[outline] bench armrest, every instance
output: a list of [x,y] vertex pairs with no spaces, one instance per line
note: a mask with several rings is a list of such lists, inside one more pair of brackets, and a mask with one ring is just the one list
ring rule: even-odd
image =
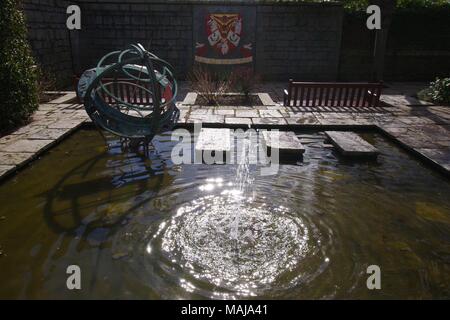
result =
[[[369,106],[374,107],[378,106],[381,94],[376,94],[378,93],[371,91],[373,90],[367,90],[365,93],[365,95],[364,100],[368,102]],[[374,100],[375,98],[375,102]]]
[[286,106],[288,106],[288,100],[287,102],[288,97],[288,93],[287,89],[284,89],[283,101],[283,105]]

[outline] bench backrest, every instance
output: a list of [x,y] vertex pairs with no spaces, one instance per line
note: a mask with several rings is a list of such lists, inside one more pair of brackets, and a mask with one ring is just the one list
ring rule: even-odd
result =
[[297,82],[290,80],[287,92],[285,94],[284,106],[292,106],[313,107],[317,106],[332,107],[378,107],[382,87],[382,83],[344,83],[322,82]]
[[[138,86],[133,85],[132,80],[128,79],[124,79],[102,78],[101,81],[107,90],[114,96],[125,102],[132,104],[145,105],[152,105],[152,97],[150,93],[143,89],[144,88],[150,91],[152,91],[150,87],[150,83],[146,83],[140,82]],[[99,90],[100,94],[103,99],[106,103],[114,105],[116,102],[115,100],[104,92],[104,90]],[[75,77],[74,79],[75,91],[79,82],[79,77]]]

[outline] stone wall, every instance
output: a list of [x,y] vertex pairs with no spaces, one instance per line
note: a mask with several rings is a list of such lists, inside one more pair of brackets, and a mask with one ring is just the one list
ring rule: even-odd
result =
[[[183,79],[193,66],[195,44],[193,32],[194,18],[194,10],[213,5],[228,6],[233,3],[233,9],[246,7],[256,10],[256,21],[251,21],[252,26],[256,24],[256,40],[253,47],[254,53],[254,69],[266,80],[286,80],[292,77],[303,80],[336,79],[337,75],[341,31],[342,7],[335,4],[267,4],[257,1],[169,1],[129,0],[82,0],[70,1],[81,6],[82,16],[82,30],[69,32],[65,27],[67,1],[45,0],[25,0],[25,10],[30,26],[30,38],[34,52],[43,65],[47,66],[65,76],[72,71],[77,74],[94,65],[103,55],[110,51],[120,49],[131,43],[139,42],[163,59],[167,60],[175,66],[178,76]],[[70,46],[72,46],[73,61],[70,61]]]
[[72,65],[71,48],[69,32],[65,26],[67,17],[66,10],[71,3],[65,0],[23,0],[22,4],[28,26],[28,35],[33,52],[37,62],[41,65],[42,68],[52,74],[56,79],[59,87],[63,87],[70,84],[73,72]]
[[102,56],[111,51],[126,48],[129,44],[138,42],[161,58],[173,64],[176,69],[178,75],[185,75],[188,70],[192,60],[192,12],[191,5],[183,4],[158,4],[148,1],[125,1],[115,2],[105,4],[100,1],[80,2],[80,6],[83,14],[82,29],[79,33],[79,46],[74,55],[78,72],[95,65]]
[[106,4],[96,0],[86,1],[81,0],[80,4],[83,14],[83,29],[80,34],[80,51],[75,54],[77,61],[77,69],[82,70],[92,65],[103,55],[109,51],[121,48],[132,42],[140,42],[156,54],[174,65],[179,76],[184,77],[192,67],[195,44],[193,38],[193,12],[204,6],[233,4],[233,10],[240,7],[256,7],[256,21],[257,37],[254,44],[255,56],[255,71],[268,80],[286,80],[290,77],[305,80],[336,79],[341,35],[342,7],[334,4],[323,4],[267,5],[237,1],[213,1],[185,1],[158,3],[140,0],[110,2]]
[[[418,11],[397,13],[394,17],[389,32],[385,61],[384,76],[384,81],[418,81],[431,80],[438,76],[450,76],[450,12],[442,9],[434,11]],[[342,42],[339,67],[339,79],[343,81],[354,80],[366,80],[371,79],[375,32],[364,28],[366,15],[345,14],[344,18]]]
[[[63,79],[62,83],[70,83],[72,73],[78,74],[86,69],[94,66],[98,60],[109,51],[121,49],[131,43],[138,42],[175,66],[178,78],[184,79],[194,63],[196,36],[194,26],[199,24],[195,15],[197,11],[210,6],[228,8],[231,13],[241,8],[254,13],[255,21],[250,21],[254,35],[252,42],[252,67],[266,80],[286,81],[290,78],[301,80],[359,80],[366,81],[371,78],[371,73],[374,32],[365,28],[366,14],[355,18],[345,13],[340,5],[332,3],[300,3],[232,0],[228,1],[189,0],[155,0],[23,0],[29,28],[29,36],[34,53],[40,63]],[[386,60],[385,80],[428,80],[438,75],[448,75],[450,71],[450,20],[444,13],[439,16],[423,14],[419,16],[408,15],[395,18],[390,31]],[[69,4],[78,4],[82,11],[82,31],[69,31],[64,27],[67,16],[65,10]]]
[[364,27],[365,22],[363,14],[360,16],[344,15],[339,68],[339,80],[344,81],[365,81],[371,78],[374,44],[375,36],[375,32]]
[[336,80],[337,76],[341,36],[343,11],[341,6],[330,4],[326,5],[308,4],[300,5],[258,5],[257,14],[256,68],[266,79],[285,80],[291,78],[302,80]]

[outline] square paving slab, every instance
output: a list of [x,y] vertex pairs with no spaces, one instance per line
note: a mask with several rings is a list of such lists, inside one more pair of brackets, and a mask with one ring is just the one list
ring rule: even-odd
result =
[[302,154],[306,151],[304,147],[294,132],[272,131],[262,131],[262,133],[266,146],[272,149],[278,149],[280,153],[291,153],[289,154],[295,153]]
[[26,161],[27,161],[33,157],[33,153],[12,153],[0,152],[0,165],[11,165],[16,166],[21,164]]
[[326,131],[325,133],[332,143],[337,149],[340,153],[346,156],[361,157],[375,157],[380,153],[377,149],[354,132],[332,131]]
[[197,140],[195,147],[196,150],[200,151],[222,151],[229,152],[231,149],[231,130],[228,128],[202,128]]
[[22,140],[19,140],[7,145],[3,146],[0,147],[0,152],[13,153],[35,153],[41,150],[42,149],[47,147],[55,141],[53,140],[31,140],[26,139]]
[[7,174],[7,173],[15,168],[15,166],[11,165],[0,165],[0,177],[5,174]]

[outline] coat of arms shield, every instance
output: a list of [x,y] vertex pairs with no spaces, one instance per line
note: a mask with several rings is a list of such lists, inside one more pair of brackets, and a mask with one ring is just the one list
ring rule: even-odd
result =
[[195,29],[194,36],[195,42],[195,61],[200,63],[222,65],[229,65],[251,63],[253,59],[254,28],[255,24],[254,18],[255,14],[252,10],[245,10],[245,8],[216,7],[212,7],[207,10],[198,10],[195,15]]

